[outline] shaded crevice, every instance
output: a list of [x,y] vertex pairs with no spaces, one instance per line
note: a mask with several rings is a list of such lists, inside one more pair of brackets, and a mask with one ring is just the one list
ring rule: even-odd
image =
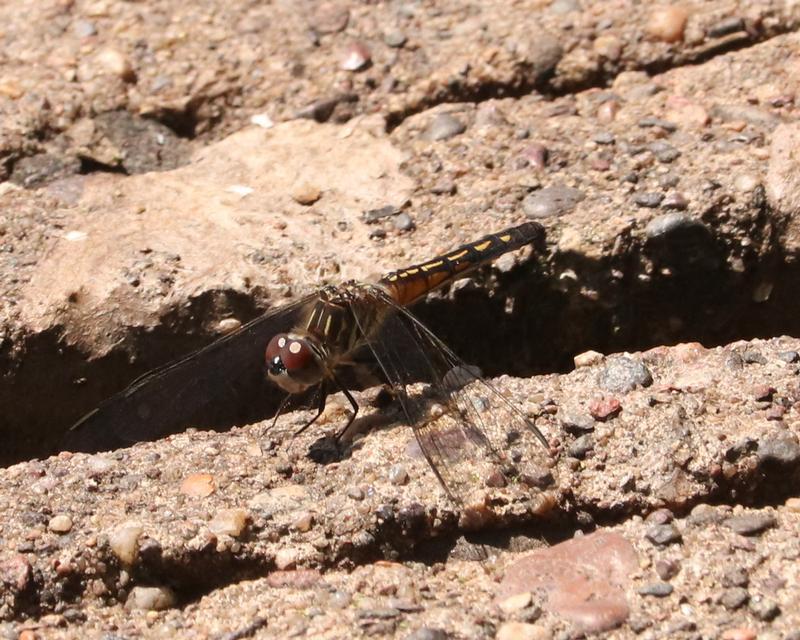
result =
[[[779,247],[763,254],[756,266],[745,273],[732,272],[720,254],[715,270],[680,253],[685,269],[676,268],[675,256],[656,251],[647,258],[661,265],[666,255],[674,269],[669,277],[655,273],[647,283],[636,278],[639,263],[650,249],[633,247],[626,255],[599,263],[570,254],[556,256],[544,272],[529,263],[499,276],[492,293],[480,288],[460,287],[450,295],[433,298],[413,308],[416,315],[466,362],[478,365],[488,378],[503,374],[527,377],[537,374],[571,370],[574,355],[590,349],[604,353],[644,350],[665,344],[697,340],[709,348],[736,340],[787,334],[800,335],[800,302],[794,292],[800,279],[800,263],[785,256]],[[216,336],[210,329],[220,318],[234,316],[245,321],[262,312],[251,296],[213,291],[164,316],[156,327],[127,329],[122,343],[103,357],[87,362],[82,349],[64,343],[59,329],[21,339],[20,352],[0,351],[7,380],[0,390],[0,406],[7,407],[3,464],[52,453],[65,430],[76,420],[143,373],[212,342]],[[203,423],[195,426],[223,429],[269,417],[282,396],[273,386],[265,383],[242,395],[230,395],[223,403],[209,405]],[[591,299],[580,295],[580,289],[554,289],[555,275],[567,267],[582,275],[599,294]],[[756,304],[751,297],[759,282],[773,282],[772,293],[768,301]],[[626,275],[621,281],[608,277],[614,269]],[[727,244],[717,239],[712,243],[721,253]],[[701,244],[698,250],[707,255],[711,249]],[[777,226],[768,235],[781,235]]]
[[177,110],[165,108],[157,112],[150,114],[145,118],[157,122],[171,130],[178,138],[189,140],[193,140],[196,136],[196,132],[199,122],[196,105],[191,105],[183,110]]
[[79,156],[79,162],[80,164],[78,172],[81,175],[86,175],[96,173],[112,173],[124,175],[128,175],[128,173],[122,165],[111,165],[100,162],[92,158]]
[[[0,369],[3,373],[3,382],[0,386],[0,404],[5,414],[0,421],[0,434],[5,444],[0,450],[0,465],[6,466],[22,460],[49,455],[59,450],[59,443],[70,426],[105,399],[128,386],[133,380],[150,370],[203,347],[219,337],[214,328],[221,318],[235,317],[245,322],[259,315],[263,310],[257,305],[258,292],[252,296],[232,291],[208,291],[163,315],[156,326],[125,328],[119,343],[103,356],[88,360],[85,349],[65,341],[63,327],[57,326],[36,334],[19,336],[0,345]],[[275,396],[251,399],[270,409]]]

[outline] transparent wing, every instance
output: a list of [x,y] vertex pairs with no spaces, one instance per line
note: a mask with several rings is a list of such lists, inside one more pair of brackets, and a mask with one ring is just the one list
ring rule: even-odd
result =
[[122,391],[108,399],[71,428],[62,442],[62,449],[76,451],[95,451],[115,449],[139,441],[156,439],[192,427],[223,428],[264,419],[273,413],[277,404],[278,390],[266,383],[264,368],[264,349],[274,334],[291,330],[303,311],[317,298],[315,294],[291,304],[272,310],[248,323],[236,331],[187,356],[146,374]]
[[[462,500],[475,491],[490,485],[498,486],[508,481],[509,472],[526,470],[529,465],[540,467],[547,454],[547,441],[533,423],[492,385],[481,378],[476,369],[466,365],[410,312],[397,304],[379,287],[364,285],[363,290],[370,303],[385,306],[381,328],[371,336],[368,323],[358,318],[358,305],[353,305],[356,319],[386,378],[396,387],[403,410],[414,431],[420,449],[444,488],[453,499]],[[421,382],[427,384],[427,388],[411,395],[403,392],[408,386]]]

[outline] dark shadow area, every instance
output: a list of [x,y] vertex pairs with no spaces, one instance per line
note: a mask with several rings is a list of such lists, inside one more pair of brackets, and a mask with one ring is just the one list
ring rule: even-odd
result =
[[124,166],[118,165],[111,165],[103,163],[87,157],[79,157],[79,161],[80,165],[77,173],[84,175],[95,173],[113,173],[125,175],[129,175]]
[[[784,254],[779,242],[784,232],[779,220],[764,210],[763,202],[755,201],[756,217],[746,234],[760,250],[740,248],[740,243],[713,235],[714,223],[680,225],[639,245],[633,244],[613,258],[597,262],[576,254],[553,254],[547,263],[530,261],[502,274],[486,268],[497,280],[489,287],[457,287],[453,293],[431,298],[413,308],[416,315],[466,362],[478,365],[486,377],[508,374],[522,376],[571,370],[574,355],[590,349],[605,353],[640,350],[692,340],[711,347],[742,339],[800,334],[800,298],[795,294],[800,278],[800,261]],[[81,350],[64,344],[56,330],[0,345],[0,368],[5,379],[0,387],[0,435],[3,439],[0,462],[4,465],[57,452],[68,427],[146,372],[197,350],[218,338],[207,330],[221,318],[233,316],[245,321],[261,315],[252,297],[217,291],[193,299],[189,306],[168,314],[155,329],[130,329],[121,343],[106,356],[87,362]],[[106,440],[72,441],[66,448],[93,451],[126,445],[193,427],[223,430],[271,417],[284,395],[264,378],[263,349],[274,333],[292,328],[292,314],[264,321],[250,337],[227,341],[207,358],[163,379],[146,403],[119,402],[107,419],[120,428]],[[153,410],[168,418],[156,433],[148,431]],[[730,269],[731,257],[735,257],[744,268]],[[577,274],[571,280],[558,277],[567,271]]]

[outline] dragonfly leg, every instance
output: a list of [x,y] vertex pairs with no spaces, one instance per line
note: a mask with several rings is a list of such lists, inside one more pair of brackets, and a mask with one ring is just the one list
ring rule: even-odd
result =
[[321,415],[325,409],[328,392],[324,382],[320,384],[319,391],[319,401],[317,414],[309,421],[294,433],[294,437],[298,436],[308,429]]
[[288,402],[292,396],[292,394],[287,394],[280,403],[273,420],[271,424],[263,429],[261,434],[262,438],[269,430],[274,429],[277,422]]
[[335,376],[333,379],[340,391],[342,391],[345,396],[351,404],[353,411],[343,429],[340,430],[334,437],[335,441],[340,441],[355,420],[359,410],[359,406],[348,389],[341,384]]

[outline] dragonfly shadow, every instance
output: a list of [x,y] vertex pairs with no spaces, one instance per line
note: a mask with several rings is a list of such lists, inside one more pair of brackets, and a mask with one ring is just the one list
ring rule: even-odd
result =
[[359,437],[372,431],[385,428],[391,428],[400,424],[399,416],[391,416],[379,411],[365,416],[356,418],[340,436],[328,434],[321,436],[310,445],[307,456],[311,460],[318,464],[329,464],[351,458],[353,448],[360,448],[363,444],[365,438]]

